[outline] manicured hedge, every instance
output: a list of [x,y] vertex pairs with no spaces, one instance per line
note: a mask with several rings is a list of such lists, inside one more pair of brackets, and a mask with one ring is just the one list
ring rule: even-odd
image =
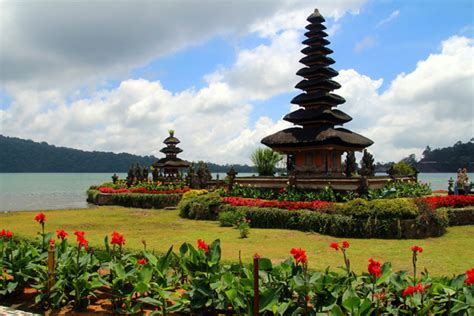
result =
[[[260,228],[275,228],[317,232],[322,234],[340,237],[404,239],[433,237],[442,235],[446,232],[447,220],[437,213],[423,214],[415,219],[404,219],[390,218],[386,219],[370,218],[361,218],[340,214],[333,214],[310,211],[306,210],[288,211],[280,209],[270,208],[242,207],[236,207],[234,211],[243,212],[247,218],[251,220],[251,227]],[[226,212],[232,212],[231,209]]]
[[118,205],[127,207],[146,208],[153,208],[158,209],[177,205],[181,199],[182,194],[178,193],[172,194],[148,194],[126,193],[122,193],[104,194],[97,190],[88,190],[88,202],[100,205]]
[[323,234],[341,237],[380,238],[422,238],[440,236],[445,233],[448,222],[446,213],[434,211],[427,202],[421,199],[412,199],[402,198],[386,200],[374,200],[370,201],[358,199],[345,203],[333,203],[319,210],[290,210],[278,208],[249,206],[233,206],[222,203],[216,193],[202,195],[181,201],[178,207],[183,218],[215,220],[219,216],[222,226],[229,226],[233,219],[241,216],[233,216],[231,212],[243,213],[245,217],[251,220],[251,226],[259,228],[271,228],[292,229],[304,231],[311,231]]

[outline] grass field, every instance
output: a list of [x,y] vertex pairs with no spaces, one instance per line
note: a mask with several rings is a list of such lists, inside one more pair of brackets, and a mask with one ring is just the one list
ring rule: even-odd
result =
[[[64,228],[74,239],[73,230],[84,230],[87,238],[92,246],[102,246],[104,236],[115,230],[126,236],[126,249],[142,250],[142,240],[146,240],[148,248],[161,252],[166,251],[171,244],[176,248],[184,242],[195,244],[197,239],[203,239],[209,243],[216,238],[221,240],[224,261],[238,261],[239,249],[245,262],[249,262],[254,252],[278,262],[290,256],[289,252],[292,247],[307,249],[310,269],[323,269],[329,266],[334,270],[343,264],[341,253],[329,248],[329,243],[343,239],[312,233],[275,229],[251,229],[249,238],[240,239],[238,231],[232,228],[220,227],[218,222],[189,220],[180,218],[177,211],[161,210],[149,210],[106,206],[86,209],[44,211],[47,218],[46,231],[53,231]],[[417,244],[425,249],[419,256],[418,267],[425,268],[433,275],[449,275],[463,273],[474,266],[474,226],[450,227],[443,237],[420,240],[346,239],[351,244],[348,253],[353,269],[357,272],[365,271],[369,257],[383,261],[391,261],[395,270],[411,270],[411,255],[410,246]],[[24,212],[0,213],[0,229],[8,229],[18,236],[30,238],[35,238],[41,226],[32,219],[37,212]]]

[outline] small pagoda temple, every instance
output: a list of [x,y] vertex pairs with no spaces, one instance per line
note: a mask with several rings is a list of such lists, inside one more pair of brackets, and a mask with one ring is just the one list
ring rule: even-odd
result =
[[181,141],[174,136],[174,131],[170,129],[169,135],[163,142],[166,146],[159,151],[163,153],[167,156],[166,157],[158,160],[154,163],[153,162],[153,167],[158,169],[166,178],[172,178],[170,179],[178,178],[180,169],[189,167],[189,163],[176,156],[183,151],[176,145]]
[[299,105],[301,108],[286,115],[283,119],[301,127],[297,126],[283,130],[263,138],[261,142],[265,145],[280,153],[287,155],[287,164],[288,172],[303,176],[341,176],[343,171],[341,165],[341,157],[344,152],[359,151],[373,144],[371,140],[341,127],[335,128],[336,125],[342,125],[352,120],[350,116],[334,107],[344,103],[345,99],[338,95],[330,92],[340,88],[340,84],[330,79],[337,76],[338,72],[328,66],[336,62],[331,58],[326,56],[334,52],[326,46],[331,43],[325,38],[329,35],[323,31],[327,28],[322,24],[325,20],[316,8],[315,11],[306,19],[310,24],[305,27],[308,31],[304,34],[307,38],[302,43],[308,46],[300,51],[305,55],[300,61],[305,67],[299,70],[296,74],[304,78],[295,87],[305,91],[292,99],[291,103]]

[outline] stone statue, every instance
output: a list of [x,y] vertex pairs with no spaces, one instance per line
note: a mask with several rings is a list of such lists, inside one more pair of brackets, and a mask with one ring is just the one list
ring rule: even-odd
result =
[[114,173],[114,175],[110,178],[112,178],[113,184],[117,184],[116,183],[119,177],[116,175],[116,173]]
[[143,181],[147,182],[148,180],[149,171],[148,170],[146,166],[144,166],[142,172]]

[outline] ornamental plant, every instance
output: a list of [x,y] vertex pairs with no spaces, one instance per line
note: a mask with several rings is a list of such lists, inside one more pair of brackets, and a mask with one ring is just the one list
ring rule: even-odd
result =
[[346,271],[349,277],[351,273],[350,266],[350,260],[347,258],[346,251],[349,247],[350,246],[348,242],[344,240],[340,245],[336,242],[332,242],[330,245],[330,247],[337,251],[340,249],[343,255],[344,262]]
[[42,247],[42,251],[44,251],[45,247],[45,241],[46,237],[45,232],[45,225],[46,217],[44,213],[40,212],[33,219],[41,225],[41,233],[39,233],[41,236],[42,241],[41,243]]
[[250,219],[245,219],[247,218],[243,217],[236,222],[235,227],[235,228],[239,230],[240,236],[240,238],[247,238],[250,232]]

